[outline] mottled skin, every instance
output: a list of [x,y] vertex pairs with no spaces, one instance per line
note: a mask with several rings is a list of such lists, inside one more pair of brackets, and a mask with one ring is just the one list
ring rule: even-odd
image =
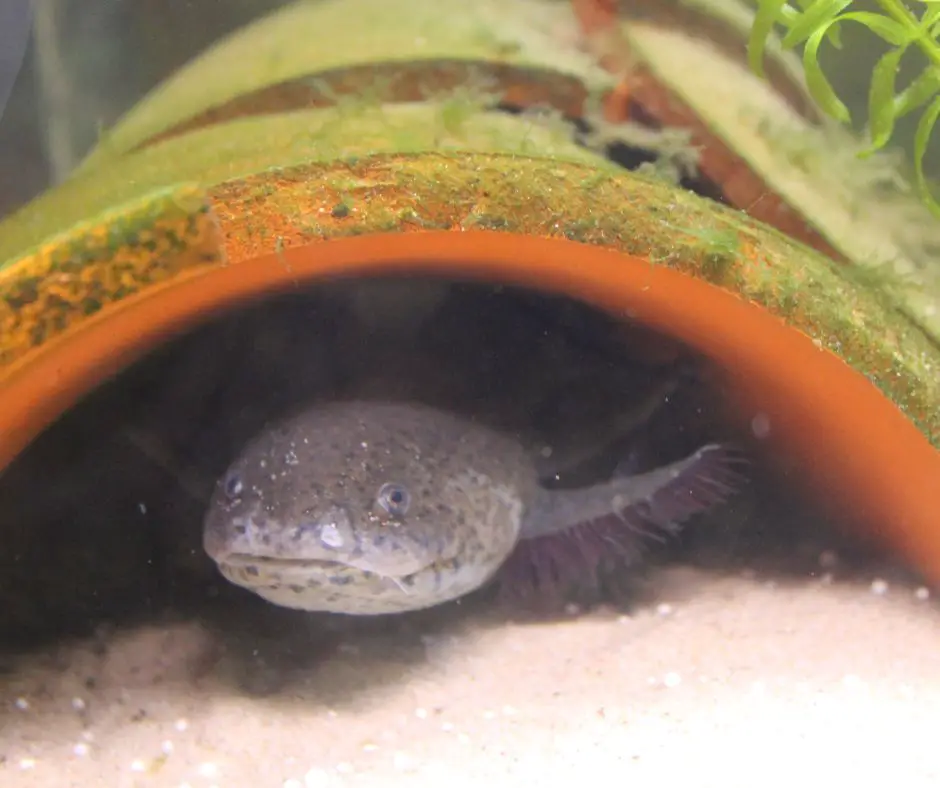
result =
[[[540,485],[538,464],[518,439],[491,428],[427,406],[359,401],[316,406],[262,432],[242,453],[216,487],[205,522],[204,546],[226,578],[276,604],[299,609],[357,614],[385,614],[425,608],[462,596],[487,583],[520,540],[550,535],[609,514],[644,506],[651,522],[668,528],[673,510],[684,515],[708,507],[710,500],[687,505],[693,494],[686,481],[723,451],[710,445],[688,458],[645,475],[614,477],[611,481],[576,490],[548,490]],[[655,497],[665,491],[674,496],[681,482],[686,498],[678,508],[661,507]]]

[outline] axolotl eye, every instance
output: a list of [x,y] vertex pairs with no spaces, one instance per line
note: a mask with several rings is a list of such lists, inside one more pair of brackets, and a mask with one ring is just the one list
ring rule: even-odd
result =
[[225,477],[222,485],[225,496],[230,500],[235,500],[240,497],[244,490],[244,484],[240,475],[236,473],[232,473]]
[[396,483],[385,483],[380,488],[377,495],[377,503],[383,509],[392,517],[397,519],[405,516],[410,506],[410,494],[407,488],[403,485]]

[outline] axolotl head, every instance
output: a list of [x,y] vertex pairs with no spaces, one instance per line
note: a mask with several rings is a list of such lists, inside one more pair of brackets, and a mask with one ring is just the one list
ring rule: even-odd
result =
[[426,406],[360,401],[314,406],[266,429],[247,445],[217,485],[204,523],[204,547],[227,579],[278,605],[307,610],[359,614],[393,613],[429,607],[467,594],[487,581],[515,547],[524,510],[538,483],[522,444],[491,429]]

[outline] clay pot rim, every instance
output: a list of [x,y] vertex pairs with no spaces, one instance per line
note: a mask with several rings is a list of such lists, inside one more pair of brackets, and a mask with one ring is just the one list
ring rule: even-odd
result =
[[330,239],[246,259],[236,264],[193,271],[109,307],[45,347],[8,378],[0,432],[6,436],[0,451],[0,468],[4,467],[42,430],[82,396],[157,345],[220,312],[256,297],[335,278],[403,274],[430,275],[519,286],[573,297],[671,337],[702,353],[727,372],[745,408],[759,407],[776,427],[775,444],[800,462],[826,494],[865,517],[934,580],[940,581],[940,533],[934,520],[940,508],[940,455],[922,433],[869,381],[836,356],[763,309],[709,283],[622,252],[568,240],[479,230],[380,234]]

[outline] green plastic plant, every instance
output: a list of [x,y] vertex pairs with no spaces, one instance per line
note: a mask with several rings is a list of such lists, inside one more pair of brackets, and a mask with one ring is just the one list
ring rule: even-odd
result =
[[[934,214],[940,217],[940,205],[932,194],[923,169],[923,162],[929,140],[940,112],[940,0],[876,0],[879,12],[851,11],[854,0],[797,0],[792,4],[786,0],[754,0],[757,8],[748,46],[750,65],[758,75],[762,75],[764,52],[768,40],[778,26],[784,28],[781,44],[787,50],[803,45],[803,60],[809,91],[822,109],[838,121],[851,123],[849,110],[836,94],[818,63],[818,52],[824,40],[840,48],[839,28],[846,23],[862,24],[890,45],[889,51],[879,59],[873,71],[869,91],[868,114],[869,148],[861,155],[868,155],[886,145],[892,137],[896,120],[911,113],[921,111],[914,138],[914,171],[919,192]],[[901,90],[896,88],[896,77],[902,57],[911,48],[919,49],[928,61],[922,72]]]

